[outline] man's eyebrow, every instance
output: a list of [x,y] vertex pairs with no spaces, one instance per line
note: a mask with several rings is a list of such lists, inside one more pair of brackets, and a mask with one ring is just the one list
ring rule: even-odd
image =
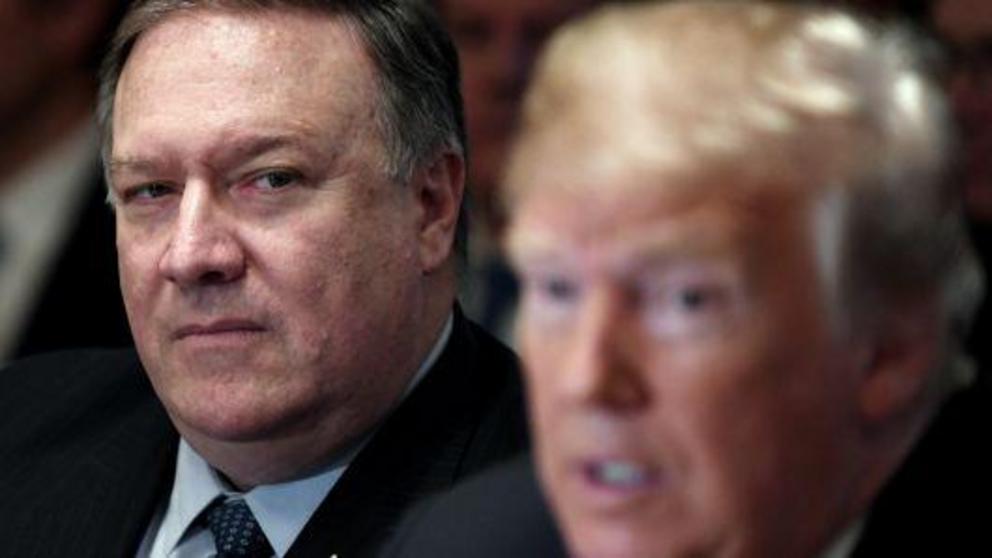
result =
[[141,172],[153,172],[158,166],[154,161],[146,159],[125,157],[123,158],[112,158],[108,163],[108,168],[110,172],[126,171]]
[[[275,150],[284,149],[296,149],[310,153],[315,153],[316,149],[303,138],[296,135],[249,135],[229,139],[222,142],[220,146],[213,150],[213,155],[207,158],[214,161],[235,159],[239,160],[250,159]],[[120,157],[110,159],[108,165],[110,172],[127,171],[142,173],[155,173],[163,163],[155,159],[138,157]],[[332,155],[331,150],[328,150],[328,155]]]
[[225,142],[217,151],[221,157],[235,157],[239,159],[250,159],[271,151],[287,148],[313,152],[314,147],[298,135],[276,135],[272,136],[247,136],[235,138]]

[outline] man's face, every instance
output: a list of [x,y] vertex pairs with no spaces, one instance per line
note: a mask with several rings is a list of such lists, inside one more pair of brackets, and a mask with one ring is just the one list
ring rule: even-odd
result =
[[956,65],[949,85],[951,98],[960,120],[965,142],[965,153],[967,174],[965,195],[969,212],[979,219],[992,222],[992,4],[986,0],[940,0],[934,7],[935,24],[939,32],[955,49]]
[[479,204],[485,218],[490,218],[495,210],[493,199],[510,137],[514,129],[526,84],[533,64],[541,46],[554,28],[571,16],[592,4],[594,0],[508,0],[497,2],[489,0],[440,0],[440,9],[458,49],[461,62],[463,90],[469,140],[472,150],[471,178],[470,183],[475,201]]
[[146,33],[137,43],[120,81],[113,120],[112,177],[117,204],[117,239],[124,298],[139,353],[157,392],[185,437],[244,442],[316,434],[331,451],[365,431],[391,407],[419,363],[424,299],[417,239],[418,208],[410,188],[390,182],[382,171],[385,156],[374,118],[376,93],[373,69],[357,36],[341,20],[304,13],[257,12],[249,15],[199,10],[173,16]]
[[671,185],[661,173],[622,159],[603,173],[590,166],[596,152],[565,148],[568,137],[550,135],[544,143],[528,146],[526,160],[514,175],[524,177],[508,234],[510,257],[521,275],[524,288],[518,335],[529,385],[540,477],[576,556],[623,557],[698,555],[811,555],[851,505],[852,449],[857,423],[855,355],[830,326],[815,258],[810,195],[798,189],[735,185],[733,176]]

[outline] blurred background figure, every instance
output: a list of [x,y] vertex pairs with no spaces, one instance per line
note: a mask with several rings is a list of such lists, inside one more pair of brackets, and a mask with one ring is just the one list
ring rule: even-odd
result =
[[496,200],[496,194],[509,141],[515,130],[521,101],[537,53],[550,33],[560,24],[594,5],[596,0],[436,0],[436,4],[458,48],[461,64],[462,82],[470,149],[469,182],[472,230],[469,251],[469,263],[460,297],[468,314],[507,342],[509,336],[517,291],[516,282],[498,251],[497,240],[503,229],[505,218]]
[[[964,191],[966,208],[969,214],[973,239],[987,274],[992,262],[992,3],[988,0],[935,0],[931,7],[931,24],[948,47],[951,65],[948,87],[962,135],[962,156],[964,160]],[[981,307],[971,336],[970,349],[975,356],[981,370],[985,370],[992,362],[992,314],[987,300]],[[989,375],[986,371],[982,376],[987,381]]]
[[98,161],[98,142],[93,120],[97,61],[124,2],[120,0],[0,0],[0,75],[4,75],[0,93],[0,363],[27,354],[70,346],[130,344],[117,281],[112,212],[104,202],[105,193]]

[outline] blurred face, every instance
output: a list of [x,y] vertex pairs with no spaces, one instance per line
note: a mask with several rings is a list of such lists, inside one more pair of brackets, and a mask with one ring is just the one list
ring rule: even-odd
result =
[[498,220],[493,197],[506,153],[508,140],[514,129],[525,86],[539,49],[552,30],[569,17],[592,4],[594,0],[508,0],[497,2],[489,0],[444,0],[440,2],[441,11],[459,51],[468,135],[472,153],[470,187],[484,219]]
[[966,188],[966,200],[969,211],[976,217],[983,220],[992,220],[992,4],[984,0],[941,0],[934,6],[935,22],[938,30],[954,48],[955,67],[950,86],[951,98],[960,120],[965,142],[965,154],[967,167]]
[[304,436],[309,450],[326,455],[365,431],[393,404],[419,362],[424,344],[422,273],[417,232],[419,209],[410,188],[390,182],[382,172],[384,151],[374,124],[374,73],[359,40],[341,20],[309,14],[260,12],[249,15],[200,10],[173,16],[143,35],[134,49],[119,84],[113,124],[112,176],[117,205],[117,236],[123,292],[138,351],[157,392],[182,433],[193,440],[252,441]]
[[551,135],[547,142],[531,146],[517,176],[525,177],[507,238],[511,258],[522,277],[524,293],[518,335],[527,375],[540,476],[574,555],[583,557],[738,556],[812,555],[843,527],[855,477],[850,451],[857,423],[854,352],[830,328],[814,256],[809,195],[800,190],[735,184],[732,177],[681,184],[669,184],[661,173],[630,162],[600,173],[588,164],[594,152],[561,148],[568,138]]

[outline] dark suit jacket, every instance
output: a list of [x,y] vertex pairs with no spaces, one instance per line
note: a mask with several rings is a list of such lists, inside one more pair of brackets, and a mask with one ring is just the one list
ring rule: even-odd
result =
[[529,456],[520,456],[472,478],[445,494],[427,499],[412,509],[383,553],[381,558],[425,558],[434,557],[457,558],[563,558],[566,554],[556,527],[537,484]]
[[[987,457],[992,441],[987,435],[992,425],[989,394],[982,384],[952,396],[912,453],[874,502],[853,556],[860,557],[923,556],[992,556],[992,537],[988,534],[989,514],[983,510],[992,499],[992,465]],[[558,558],[566,554],[527,459],[519,458],[484,473],[450,491],[419,504],[404,521],[383,557],[387,558],[419,558],[435,556],[450,558]]]
[[992,556],[992,516],[986,510],[992,499],[992,435],[992,394],[987,383],[981,382],[951,398],[903,465],[891,479],[873,504],[862,535],[854,553],[854,557],[895,556]]
[[88,185],[85,201],[78,214],[69,217],[73,222],[68,236],[43,280],[44,284],[26,322],[21,336],[15,346],[11,359],[49,351],[82,347],[123,347],[133,345],[119,287],[113,212],[106,202],[106,190],[95,160],[92,178]]
[[[171,490],[178,437],[150,386],[133,351],[68,352],[37,357],[0,372],[0,556],[49,557],[133,557],[156,507]],[[309,522],[290,551],[290,557],[327,557],[336,552],[341,558],[372,556],[389,535],[405,510],[417,499],[450,486],[458,479],[524,448],[526,430],[515,356],[457,313],[451,340],[431,372],[391,416],[356,458]]]

